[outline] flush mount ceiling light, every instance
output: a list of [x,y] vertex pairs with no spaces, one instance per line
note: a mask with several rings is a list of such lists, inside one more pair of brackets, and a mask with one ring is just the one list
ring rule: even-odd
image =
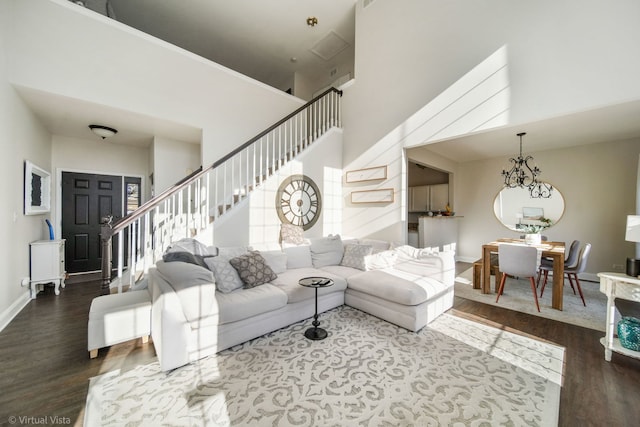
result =
[[311,27],[313,27],[318,24],[318,19],[315,17],[308,17],[306,20],[307,25]]
[[100,125],[96,125],[92,124],[93,125],[89,125],[90,130],[103,139],[110,137],[114,135],[118,132],[116,129],[109,127]]
[[509,159],[511,166],[509,170],[505,169],[501,173],[504,178],[504,186],[507,188],[514,188],[519,187],[528,189],[532,198],[547,198],[551,197],[552,190],[552,186],[544,182],[538,181],[538,177],[541,173],[540,169],[536,166],[532,156],[523,157],[522,150],[522,138],[526,133],[522,132],[517,134],[520,140],[520,149],[518,157]]

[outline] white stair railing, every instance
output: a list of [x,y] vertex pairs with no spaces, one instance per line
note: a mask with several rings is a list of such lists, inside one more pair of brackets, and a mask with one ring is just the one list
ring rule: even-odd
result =
[[[109,293],[112,282],[112,271],[116,272],[116,282],[119,293],[125,285],[133,286],[139,276],[159,259],[171,242],[187,237],[193,237],[229,211],[278,170],[331,128],[341,126],[340,98],[343,93],[333,87],[205,169],[201,168],[162,193],[142,205],[132,213],[114,223],[108,217],[103,224],[101,232],[102,248],[102,275],[101,288],[103,293]],[[117,251],[112,255],[113,237],[117,240]]]

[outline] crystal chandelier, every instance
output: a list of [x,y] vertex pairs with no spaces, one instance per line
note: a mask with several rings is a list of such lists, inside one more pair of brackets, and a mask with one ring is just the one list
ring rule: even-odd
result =
[[529,155],[524,158],[522,152],[522,137],[527,134],[523,132],[517,134],[520,140],[520,149],[518,157],[509,159],[511,166],[509,170],[503,169],[501,174],[504,178],[504,186],[508,188],[514,188],[519,187],[528,189],[532,198],[551,198],[552,186],[544,182],[538,181],[538,177],[542,171],[535,165],[533,157]]

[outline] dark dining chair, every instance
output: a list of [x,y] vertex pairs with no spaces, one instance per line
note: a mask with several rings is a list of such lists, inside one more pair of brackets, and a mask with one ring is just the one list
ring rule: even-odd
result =
[[[573,267],[569,267],[564,269],[564,273],[569,280],[571,286],[575,295],[575,290],[573,280],[575,280],[575,283],[584,306],[586,307],[586,304],[579,280],[578,275],[584,272],[586,268],[587,263],[591,248],[591,244],[587,243],[580,252],[577,263]],[[540,297],[542,296],[547,282],[547,277],[545,274],[545,280],[541,289]]]
[[[569,250],[564,262],[564,269],[576,267],[580,252],[580,248],[581,242],[578,240],[573,240],[569,248]],[[553,260],[546,258],[542,258],[540,266],[538,273],[537,285],[539,285],[542,276],[544,275],[545,283],[547,280],[549,271],[553,271]],[[571,284],[573,290],[575,295],[575,289],[573,288],[573,284]]]

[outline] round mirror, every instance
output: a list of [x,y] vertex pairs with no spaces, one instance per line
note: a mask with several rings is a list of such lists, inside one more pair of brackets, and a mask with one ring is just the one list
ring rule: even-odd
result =
[[494,201],[494,213],[497,219],[506,227],[511,230],[518,231],[524,230],[527,225],[544,225],[546,220],[550,220],[552,225],[556,224],[561,218],[564,212],[565,205],[563,196],[555,186],[549,198],[532,198],[528,189],[516,187],[518,188],[503,188],[497,195]]

